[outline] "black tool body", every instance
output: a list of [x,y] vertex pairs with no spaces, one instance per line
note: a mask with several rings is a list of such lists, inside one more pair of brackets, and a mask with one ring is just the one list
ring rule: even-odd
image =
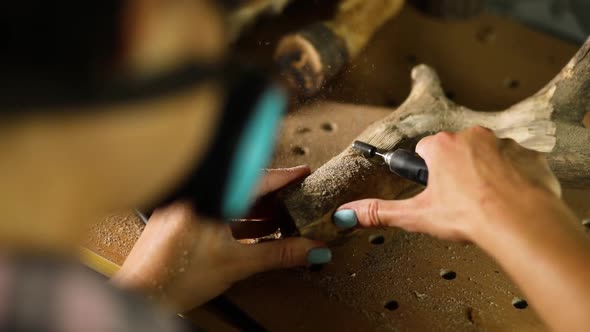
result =
[[364,157],[369,158],[376,156],[381,157],[389,167],[390,171],[406,179],[419,183],[423,185],[427,185],[428,179],[428,169],[424,160],[418,155],[412,151],[401,149],[381,153],[376,147],[364,142],[359,141],[355,141],[352,148],[362,153]]

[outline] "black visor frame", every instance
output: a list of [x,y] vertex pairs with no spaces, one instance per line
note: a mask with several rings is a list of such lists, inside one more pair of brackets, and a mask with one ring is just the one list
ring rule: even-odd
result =
[[134,102],[154,99],[195,87],[208,80],[221,79],[227,75],[227,68],[198,63],[188,63],[168,71],[152,75],[142,79],[132,79],[126,78],[103,80],[53,78],[48,75],[39,74],[34,77],[27,75],[9,77],[5,76],[0,83],[0,109],[5,110],[23,110],[45,108],[72,108]]

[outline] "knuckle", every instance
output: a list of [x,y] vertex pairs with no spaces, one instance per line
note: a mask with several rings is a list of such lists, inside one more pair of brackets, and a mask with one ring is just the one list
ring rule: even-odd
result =
[[452,144],[455,140],[456,136],[454,133],[443,131],[423,139],[417,144],[416,150],[419,154],[424,155],[429,155],[436,154],[438,150],[442,147]]
[[479,125],[468,128],[465,132],[466,134],[465,136],[470,136],[471,138],[470,140],[469,137],[464,138],[470,141],[475,141],[473,140],[488,142],[494,142],[496,141],[496,137],[494,133],[491,129]]
[[444,132],[440,132],[435,135],[434,136],[434,142],[439,144],[444,143],[453,142],[456,136],[454,133],[447,131],[442,131]]
[[427,136],[429,137],[422,138],[417,144],[415,148],[416,153],[417,153],[422,156],[426,155],[428,152],[428,147],[430,144],[431,139],[432,141],[432,136]]
[[365,212],[365,216],[367,221],[370,226],[381,226],[381,221],[379,215],[380,205],[380,201],[378,200],[371,200],[368,204],[364,212]]
[[480,125],[477,125],[468,129],[470,132],[483,135],[489,135],[494,133],[488,128]]
[[445,150],[450,147],[457,143],[457,135],[454,133],[444,131],[446,132],[441,132],[437,134],[433,137],[432,152],[436,154],[437,152],[438,151]]
[[437,153],[437,151],[445,150],[456,143],[456,134],[449,132],[444,131],[446,132],[441,132],[437,134],[433,137],[432,148],[433,149],[432,153]]
[[291,266],[294,262],[295,252],[295,248],[291,245],[289,241],[283,241],[282,245],[279,247],[278,254],[278,264],[280,268],[286,268]]

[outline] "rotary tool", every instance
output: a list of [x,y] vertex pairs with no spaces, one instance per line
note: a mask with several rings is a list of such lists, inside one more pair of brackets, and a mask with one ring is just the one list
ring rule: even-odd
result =
[[352,148],[360,152],[365,158],[372,158],[375,156],[380,156],[389,167],[390,171],[406,179],[419,183],[423,185],[427,185],[428,179],[428,169],[424,160],[418,155],[412,151],[401,149],[382,152],[374,146],[364,142],[359,141],[355,141],[352,146]]

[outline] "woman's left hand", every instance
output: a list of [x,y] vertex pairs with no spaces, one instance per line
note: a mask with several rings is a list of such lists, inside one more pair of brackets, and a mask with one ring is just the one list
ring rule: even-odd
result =
[[[145,229],[118,273],[113,278],[114,283],[124,288],[137,290],[178,312],[184,312],[204,303],[225,291],[235,282],[262,271],[314,264],[328,263],[331,259],[331,253],[322,243],[303,238],[292,238],[250,245],[238,243],[233,237],[229,225],[215,221],[198,217],[187,203],[177,202],[165,207],[157,209],[152,215]],[[278,189],[296,180],[309,175],[310,171],[306,165],[295,168],[267,170],[257,194],[261,195]]]

